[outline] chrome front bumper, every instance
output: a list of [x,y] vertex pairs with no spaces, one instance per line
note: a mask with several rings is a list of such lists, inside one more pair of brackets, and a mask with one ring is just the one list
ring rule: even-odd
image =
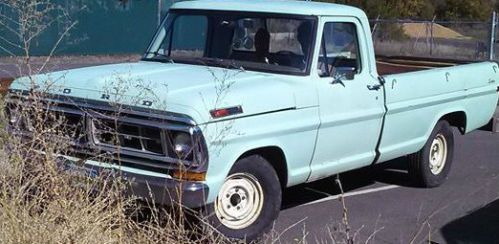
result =
[[127,195],[149,203],[154,203],[160,205],[179,205],[190,208],[197,208],[205,206],[209,189],[207,185],[201,182],[182,181],[175,179],[168,175],[148,171],[138,170],[131,168],[87,160],[82,166],[76,166],[82,163],[77,163],[80,159],[64,156],[60,156],[58,162],[61,166],[63,171],[73,174],[77,174],[83,176],[95,178],[103,175],[110,180],[124,180],[127,186],[126,191]]

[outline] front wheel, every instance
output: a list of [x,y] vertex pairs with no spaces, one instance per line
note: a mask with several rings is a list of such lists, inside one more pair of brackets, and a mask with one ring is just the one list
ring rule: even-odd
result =
[[262,157],[257,155],[253,155],[240,160],[234,165],[219,192],[215,202],[207,206],[208,214],[208,219],[211,225],[227,237],[241,240],[252,241],[257,239],[265,233],[269,231],[280,210],[282,197],[281,194],[281,186],[276,172],[269,162]]
[[430,137],[423,148],[418,152],[409,156],[410,161],[409,172],[418,185],[425,187],[436,187],[442,184],[447,178],[450,171],[452,160],[453,162],[454,142],[454,138],[452,129],[447,121],[439,121],[432,132]]

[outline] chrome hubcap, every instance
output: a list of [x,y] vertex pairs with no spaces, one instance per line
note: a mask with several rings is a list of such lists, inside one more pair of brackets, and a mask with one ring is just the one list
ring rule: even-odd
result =
[[440,174],[443,170],[444,169],[447,157],[447,142],[445,138],[442,134],[438,134],[434,139],[430,148],[429,161],[429,166],[432,174],[436,175]]
[[242,229],[247,227],[254,223],[262,210],[264,197],[262,187],[256,178],[250,174],[242,173],[238,173],[228,177],[222,187],[215,203],[215,213],[220,222],[227,227],[233,229]]

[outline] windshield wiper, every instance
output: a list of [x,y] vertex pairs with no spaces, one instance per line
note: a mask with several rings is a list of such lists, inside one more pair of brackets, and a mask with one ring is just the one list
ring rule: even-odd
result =
[[151,60],[164,62],[164,61],[172,63],[174,63],[174,61],[170,56],[163,54],[160,53],[156,51],[157,52],[146,52],[146,56],[147,55],[151,54],[155,56],[152,58],[146,58],[147,60]]
[[237,64],[234,62],[230,62],[228,68],[236,69],[241,71],[245,71],[245,68],[241,65]]
[[217,66],[230,69],[235,69],[243,71],[245,71],[244,67],[241,65],[239,65],[232,60],[228,60],[215,58],[203,58],[197,57],[199,58],[194,58],[197,62],[204,65],[208,65]]

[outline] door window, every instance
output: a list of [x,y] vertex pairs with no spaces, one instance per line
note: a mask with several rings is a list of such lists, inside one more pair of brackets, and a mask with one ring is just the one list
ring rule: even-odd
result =
[[330,77],[348,73],[353,74],[360,73],[361,69],[357,31],[356,27],[354,23],[340,22],[329,22],[324,25],[323,34],[320,51],[318,66],[318,72],[320,77]]

